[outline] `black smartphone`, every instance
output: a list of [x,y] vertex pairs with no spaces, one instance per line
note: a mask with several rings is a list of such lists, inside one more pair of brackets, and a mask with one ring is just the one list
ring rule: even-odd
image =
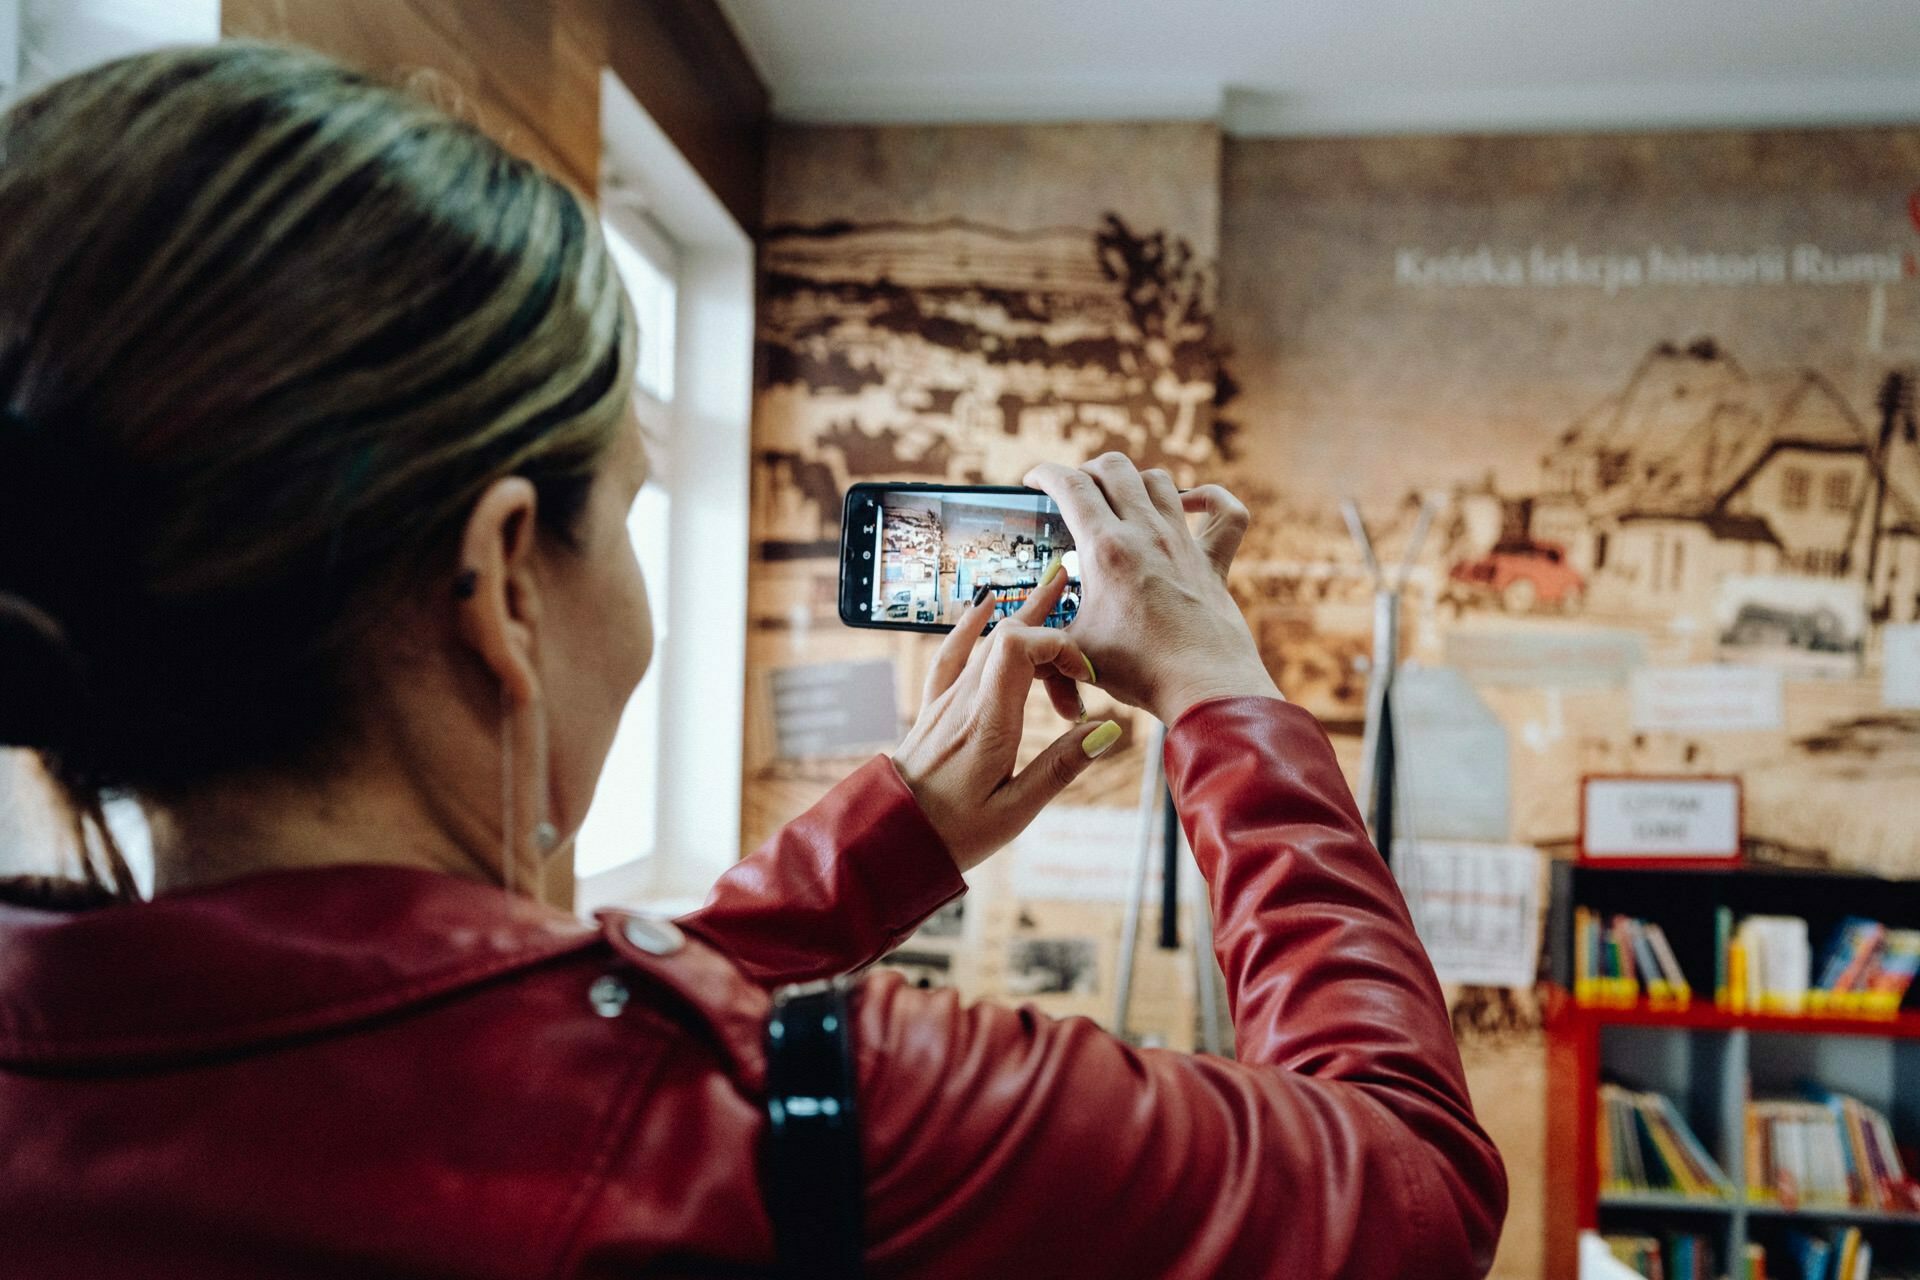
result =
[[1038,586],[1042,575],[1055,557],[1060,556],[1069,581],[1061,600],[1043,621],[1046,626],[1065,627],[1077,613],[1081,598],[1078,552],[1056,504],[1042,492],[1017,486],[948,486],[917,483],[862,483],[849,489],[844,504],[840,556],[839,609],[842,620],[850,626],[945,633],[983,588],[994,603],[994,622],[1015,612]]

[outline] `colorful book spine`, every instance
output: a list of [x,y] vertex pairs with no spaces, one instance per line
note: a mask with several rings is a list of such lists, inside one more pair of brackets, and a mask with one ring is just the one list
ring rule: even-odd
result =
[[1734,911],[1723,906],[1713,913],[1713,1006],[1717,1009],[1727,1009],[1732,1006],[1732,978],[1728,972],[1726,950],[1734,938]]
[[1891,930],[1884,935],[1877,963],[1866,978],[1870,1012],[1889,1014],[1897,1012],[1920,970],[1920,930]]
[[1641,919],[1619,915],[1604,917],[1586,907],[1575,907],[1573,921],[1573,990],[1578,1003],[1610,1007],[1632,1007],[1643,994],[1658,1008],[1684,1008],[1689,1005],[1693,991],[1661,926]]
[[1881,922],[1855,919],[1848,922],[1851,927],[1842,929],[1843,946],[1841,970],[1832,982],[1822,984],[1830,990],[1844,992],[1865,989],[1867,975],[1874,964],[1887,930]]

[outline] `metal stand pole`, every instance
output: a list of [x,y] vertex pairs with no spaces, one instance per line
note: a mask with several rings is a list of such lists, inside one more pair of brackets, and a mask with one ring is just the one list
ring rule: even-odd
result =
[[[1227,1039],[1216,974],[1210,904],[1203,885],[1193,897],[1193,965],[1200,1009],[1201,1035],[1199,1048],[1204,1052],[1217,1055],[1225,1054]],[[1198,876],[1190,857],[1182,857],[1181,872],[1183,882],[1189,874]],[[1181,846],[1182,853],[1190,853],[1183,840]]]
[[1116,1001],[1113,1025],[1115,1036],[1125,1037],[1134,974],[1139,928],[1156,838],[1161,829],[1160,807],[1166,794],[1164,763],[1165,726],[1155,723],[1143,772],[1138,808],[1139,818],[1135,872],[1123,923],[1116,987]]
[[1397,716],[1392,695],[1400,648],[1401,596],[1431,525],[1435,506],[1424,500],[1397,571],[1389,575],[1381,566],[1357,505],[1351,498],[1342,501],[1342,514],[1374,582],[1374,631],[1357,799],[1377,849],[1391,864],[1399,814],[1396,802],[1401,790],[1394,732]]
[[[1156,724],[1142,780],[1135,870],[1123,921],[1113,1024],[1115,1034],[1125,1039],[1150,868],[1158,851],[1162,861],[1161,915],[1157,945],[1171,951],[1179,948],[1180,891],[1197,875],[1166,781],[1164,769],[1165,726]],[[1192,973],[1200,1016],[1200,1049],[1208,1053],[1222,1054],[1228,1037],[1215,981],[1211,915],[1205,891],[1194,893],[1190,925],[1193,935]]]

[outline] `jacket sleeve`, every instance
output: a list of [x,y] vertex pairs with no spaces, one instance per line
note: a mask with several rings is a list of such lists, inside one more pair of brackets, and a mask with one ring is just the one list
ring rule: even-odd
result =
[[1082,1018],[1055,1022],[1027,1009],[961,1005],[951,993],[919,993],[887,974],[868,980],[861,998],[858,1039],[871,1270],[876,1277],[961,1277],[1000,1274],[1449,1280],[1486,1272],[1506,1208],[1506,1183],[1499,1156],[1474,1119],[1441,993],[1386,864],[1371,846],[1328,744],[1309,714],[1272,698],[1216,700],[1188,712],[1168,735],[1167,764],[1179,809],[1212,895],[1218,956],[1231,992],[1239,1060],[1132,1049]]
[[678,921],[686,930],[728,956],[747,975],[766,987],[847,973],[873,962],[901,941],[936,909],[966,889],[954,862],[888,758],[878,755],[719,879],[703,907]]

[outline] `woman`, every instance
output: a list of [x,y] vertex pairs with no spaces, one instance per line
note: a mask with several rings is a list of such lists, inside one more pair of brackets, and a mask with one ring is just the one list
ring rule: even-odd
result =
[[[1070,713],[1086,680],[1170,723],[1168,775],[1213,897],[1240,1061],[1134,1051],[1093,1027],[866,980],[853,996],[869,1272],[876,1276],[1468,1276],[1485,1270],[1505,1205],[1502,1166],[1472,1114],[1437,986],[1318,729],[1274,690],[1222,582],[1246,513],[1217,488],[1187,494],[1116,456],[1028,477],[1060,502],[1084,562],[1086,604],[1069,633],[1034,627],[1066,585],[1055,573],[1018,618],[980,639],[990,604],[972,606],[937,655],[921,717],[897,753],[868,763],[724,879],[683,931],[609,915],[595,928],[538,905],[529,891],[581,821],[622,708],[651,656],[645,597],[623,524],[646,463],[627,413],[633,323],[590,217],[575,198],[464,127],[318,58],[229,45],[128,59],[54,86],[4,118],[0,194],[0,740],[38,748],[89,837],[91,907],[18,891],[0,911],[0,1209],[7,1276],[579,1276],[763,1274],[774,1254],[759,1176],[770,986],[861,968],[964,889],[959,873],[992,854],[1115,737],[1115,727],[1077,723],[1017,773],[1022,702],[1037,676]],[[137,794],[156,830],[156,897],[137,905],[97,821],[104,787]]]

